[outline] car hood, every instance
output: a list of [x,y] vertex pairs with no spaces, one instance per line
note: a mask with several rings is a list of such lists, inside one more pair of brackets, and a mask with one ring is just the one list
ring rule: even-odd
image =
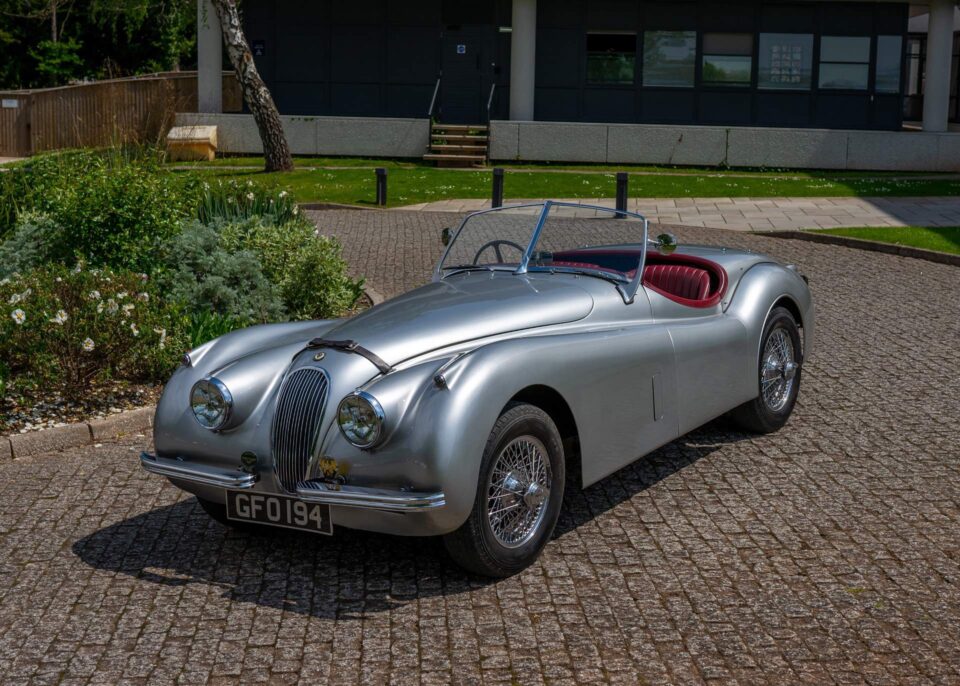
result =
[[329,330],[324,337],[330,340],[354,340],[393,366],[413,357],[455,344],[504,333],[576,321],[587,316],[594,307],[593,298],[587,291],[566,279],[521,276],[503,273],[471,272],[457,275],[422,287],[379,305]]

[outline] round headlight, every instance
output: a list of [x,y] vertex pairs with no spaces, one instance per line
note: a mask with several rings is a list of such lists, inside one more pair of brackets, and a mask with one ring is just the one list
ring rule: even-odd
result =
[[192,410],[199,424],[208,430],[216,430],[224,426],[228,420],[233,403],[232,397],[226,386],[219,380],[211,377],[197,382],[193,387],[191,391],[190,401]]
[[378,401],[372,396],[364,392],[358,392],[348,396],[340,403],[337,417],[338,425],[345,438],[354,446],[360,448],[369,448],[376,444],[382,435],[384,412]]

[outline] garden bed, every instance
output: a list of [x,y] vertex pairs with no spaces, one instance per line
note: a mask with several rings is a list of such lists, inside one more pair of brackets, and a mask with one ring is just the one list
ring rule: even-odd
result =
[[27,398],[3,397],[0,401],[0,435],[9,435],[47,429],[69,424],[100,419],[129,410],[157,404],[163,387],[156,384],[127,384],[118,382],[93,387],[83,399],[70,400],[55,392]]

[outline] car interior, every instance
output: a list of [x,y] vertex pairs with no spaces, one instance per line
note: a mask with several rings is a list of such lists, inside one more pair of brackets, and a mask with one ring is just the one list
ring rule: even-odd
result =
[[[691,307],[712,307],[719,303],[725,293],[727,284],[727,274],[719,264],[703,258],[680,254],[665,255],[648,253],[643,280],[643,286],[679,303]],[[640,249],[622,248],[583,248],[578,250],[559,251],[552,254],[551,266],[562,267],[597,269],[622,275],[631,280],[637,275],[635,267],[641,255]]]

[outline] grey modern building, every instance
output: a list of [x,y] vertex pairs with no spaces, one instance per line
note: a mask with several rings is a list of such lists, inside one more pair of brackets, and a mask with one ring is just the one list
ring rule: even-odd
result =
[[[537,137],[597,136],[605,130],[605,153],[578,151],[584,140],[571,141],[570,159],[617,160],[610,153],[610,137],[654,136],[631,160],[653,162],[655,132],[706,137],[713,130],[727,138],[749,130],[767,141],[763,162],[778,163],[770,148],[784,145],[783,131],[824,137],[817,147],[831,147],[830,132],[847,132],[846,146],[855,132],[901,132],[909,128],[942,135],[956,119],[957,51],[954,38],[954,0],[932,0],[928,3],[742,0],[738,2],[623,0],[315,0],[303,4],[282,0],[245,0],[244,26],[258,65],[283,115],[302,123],[308,117],[356,125],[381,121],[395,136],[399,123],[490,124],[492,157],[559,159],[556,145],[535,145]],[[213,114],[219,110],[217,71],[222,60],[219,36],[200,0],[199,45],[202,109]],[[929,141],[939,161],[925,167],[941,169],[960,146],[951,136]],[[853,166],[847,158],[826,166]],[[790,153],[783,155],[783,165],[794,166]]]

